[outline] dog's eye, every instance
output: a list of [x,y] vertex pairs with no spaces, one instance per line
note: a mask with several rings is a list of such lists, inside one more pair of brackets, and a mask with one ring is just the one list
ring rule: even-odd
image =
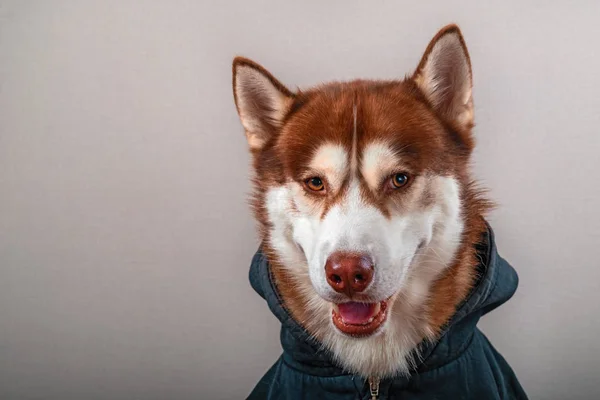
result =
[[409,177],[404,173],[398,173],[393,175],[390,179],[390,185],[392,189],[396,189],[400,188],[404,186],[408,183],[409,179]]
[[324,184],[321,178],[317,177],[312,177],[304,181],[305,185],[309,190],[317,192],[319,191],[323,191],[324,189]]

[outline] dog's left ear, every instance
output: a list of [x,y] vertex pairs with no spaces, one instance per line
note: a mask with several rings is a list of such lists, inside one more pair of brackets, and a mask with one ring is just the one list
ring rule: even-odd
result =
[[294,94],[281,83],[262,66],[248,59],[241,57],[236,57],[233,62],[233,88],[235,101],[239,116],[244,127],[249,145],[252,150],[259,150],[276,135],[282,123],[294,100]]
[[472,76],[470,60],[465,42],[458,26],[454,25],[448,25],[440,30],[430,42],[412,78],[436,111],[445,119],[459,128],[470,129],[473,125]]

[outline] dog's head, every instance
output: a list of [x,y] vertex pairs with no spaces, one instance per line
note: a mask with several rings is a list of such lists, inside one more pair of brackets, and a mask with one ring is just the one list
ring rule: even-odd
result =
[[[433,283],[455,258],[461,242],[465,224],[465,199],[468,189],[467,163],[473,144],[470,132],[473,122],[472,83],[470,60],[461,34],[457,26],[448,26],[440,31],[432,40],[413,75],[401,81],[358,81],[326,84],[306,91],[291,92],[260,65],[243,58],[236,58],[233,65],[233,82],[236,104],[254,160],[255,178],[254,205],[270,260],[279,270],[279,286],[292,313],[311,333],[323,341],[348,369],[361,373],[391,374],[402,368],[400,361],[415,344],[433,331],[425,308]],[[383,342],[388,347],[381,356],[390,362],[376,361],[376,350]]]

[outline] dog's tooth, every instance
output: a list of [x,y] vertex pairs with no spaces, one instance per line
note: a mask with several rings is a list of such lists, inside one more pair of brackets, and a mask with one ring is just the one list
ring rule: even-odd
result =
[[376,306],[373,313],[374,316],[378,314],[380,312],[381,308],[381,304],[379,301],[376,305]]
[[338,304],[332,303],[332,305],[333,309],[336,314],[339,314],[339,309],[337,305]]

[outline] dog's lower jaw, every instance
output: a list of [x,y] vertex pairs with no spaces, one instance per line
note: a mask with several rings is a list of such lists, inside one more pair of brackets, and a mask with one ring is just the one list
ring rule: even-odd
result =
[[320,339],[331,351],[337,363],[350,373],[366,378],[372,376],[383,378],[401,375],[407,375],[418,359],[416,351],[418,344],[433,332],[428,326],[427,319],[423,312],[423,304],[408,304],[406,296],[402,293],[398,293],[390,299],[387,311],[387,318],[380,328],[372,335],[357,338],[346,335],[330,324],[330,328]]

